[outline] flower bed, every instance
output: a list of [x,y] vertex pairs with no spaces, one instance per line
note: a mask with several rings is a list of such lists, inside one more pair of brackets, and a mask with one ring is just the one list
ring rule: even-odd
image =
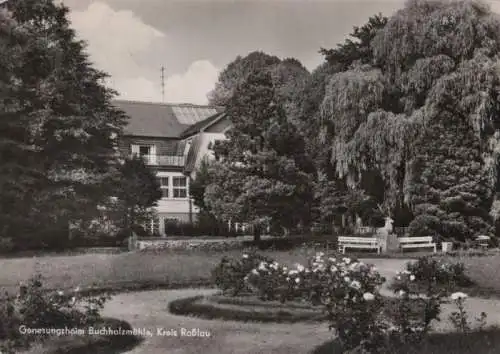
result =
[[[385,280],[372,265],[368,265],[348,257],[328,256],[321,252],[310,259],[306,266],[297,263],[294,269],[290,269],[270,259],[265,259],[256,254],[243,254],[241,260],[232,260],[224,259],[217,268],[218,286],[223,290],[230,284],[231,288],[246,289],[254,296],[252,301],[237,299],[231,303],[218,301],[216,306],[212,302],[201,299],[186,302],[184,308],[187,314],[194,305],[199,315],[217,318],[230,318],[254,315],[260,318],[261,314],[254,311],[245,311],[246,305],[250,304],[265,311],[269,319],[276,313],[280,313],[280,307],[277,303],[285,305],[291,302],[305,302],[326,312],[330,328],[334,330],[343,351],[353,350],[370,353],[385,353],[395,345],[403,347],[410,343],[423,343],[430,333],[433,322],[438,320],[442,304],[451,300],[458,308],[449,318],[457,330],[463,333],[471,333],[472,326],[463,307],[466,295],[462,293],[454,293],[449,298],[451,284],[459,283],[464,285],[468,281],[462,265],[444,263],[433,259],[423,258],[415,264],[408,264],[408,270],[401,273],[394,287],[395,297],[385,298],[379,292]],[[274,302],[276,309],[271,311],[272,306],[256,306],[255,299],[264,302]],[[482,313],[478,325],[480,331],[484,327],[486,314]],[[238,295],[238,293],[224,291],[226,295]],[[238,316],[233,315],[238,311]]]
[[279,304],[260,301],[257,297],[240,298],[240,302],[231,304],[224,301],[224,297],[220,298],[216,296],[212,297],[205,297],[199,296],[190,298],[180,299],[169,303],[169,311],[174,314],[179,315],[192,316],[207,319],[213,319],[248,322],[279,323],[289,323],[319,321],[326,321],[326,318],[321,308],[303,305],[302,307],[295,304]]

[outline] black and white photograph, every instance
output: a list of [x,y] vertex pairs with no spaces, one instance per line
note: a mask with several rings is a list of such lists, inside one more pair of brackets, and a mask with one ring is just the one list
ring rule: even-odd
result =
[[0,354],[500,354],[500,0],[0,0]]

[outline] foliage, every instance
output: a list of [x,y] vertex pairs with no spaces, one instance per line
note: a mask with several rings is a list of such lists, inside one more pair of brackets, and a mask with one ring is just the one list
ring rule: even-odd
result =
[[295,280],[300,278],[295,278],[291,279],[288,275],[288,271],[286,267],[280,265],[275,261],[269,262],[261,261],[258,266],[253,269],[245,276],[244,280],[250,290],[256,293],[261,300],[268,301],[278,300],[284,302],[290,299]]
[[[243,278],[247,290],[256,295],[263,301],[304,301],[312,306],[321,305],[326,311],[331,329],[334,329],[343,349],[374,353],[385,353],[395,346],[403,347],[409,344],[416,345],[425,341],[434,321],[439,320],[442,304],[447,301],[448,292],[456,285],[471,285],[470,280],[466,277],[463,264],[450,264],[428,258],[422,258],[417,262],[407,264],[408,270],[399,273],[394,288],[396,298],[384,298],[379,291],[385,281],[373,266],[345,257],[325,257],[324,253],[320,252],[310,259],[307,266],[297,264],[295,269],[290,269],[271,259],[265,260],[257,259],[253,262],[254,268],[247,267],[244,271],[248,273]],[[458,313],[452,314],[453,319],[462,323],[466,315],[463,309]],[[242,271],[237,278],[241,282]],[[451,298],[455,300],[456,294]],[[245,259],[249,256],[244,254]]]
[[[470,287],[475,283],[467,276],[464,263],[458,262],[453,262],[439,258],[426,256],[424,257],[420,257],[416,262],[408,262],[406,266],[406,271],[412,274],[419,280],[415,283],[425,290],[429,285],[426,283],[422,283],[422,280],[432,281],[432,287],[438,287],[443,291],[449,291],[458,287]],[[401,279],[397,279],[396,282],[401,281]]]
[[[451,299],[457,307],[457,311],[452,312],[449,317],[450,321],[454,326],[456,330],[463,334],[469,334],[472,329],[472,325],[469,319],[469,317],[464,307],[464,303],[467,296],[466,294],[459,292],[453,293],[450,297]],[[483,330],[486,324],[487,313],[482,312],[476,320],[478,324],[479,330]]]
[[230,294],[235,296],[247,290],[248,290],[245,282],[245,278],[250,271],[258,266],[262,262],[267,262],[271,261],[270,259],[255,253],[246,254],[245,252],[239,260],[223,257],[220,263],[212,270],[212,277],[216,286],[224,292],[222,293]]
[[356,26],[350,36],[353,39],[348,39],[342,44],[338,45],[336,49],[329,49],[329,50],[322,48],[320,52],[324,55],[326,60],[333,65],[340,65],[340,70],[343,71],[348,69],[353,63],[358,62],[365,64],[370,64],[373,59],[373,55],[371,47],[371,42],[380,30],[384,28],[388,21],[388,19],[380,14],[373,16],[371,16],[366,24],[360,27]]
[[440,234],[440,220],[437,216],[425,214],[421,214],[416,217],[410,222],[408,231],[411,236],[417,236],[415,237],[424,236],[435,236]]
[[159,184],[155,175],[146,165],[141,157],[134,157],[126,160],[119,167],[116,175],[111,178],[110,184],[110,188],[113,192],[113,198],[105,206],[111,219],[124,230],[129,230],[148,221],[152,216],[152,208],[157,205],[157,201],[161,198],[161,192]]
[[210,105],[226,106],[233,96],[236,89],[241,84],[253,73],[268,69],[280,63],[280,59],[278,57],[269,55],[259,51],[249,53],[246,57],[239,56],[224,69],[220,74],[214,90],[210,92],[208,96]]
[[241,231],[236,231],[230,230],[227,224],[220,222],[210,214],[200,213],[196,222],[180,222],[176,220],[171,221],[167,220],[165,222],[165,233],[169,236],[184,236],[188,237],[207,236],[211,236],[228,237],[241,235]]
[[249,76],[247,80],[237,88],[227,107],[226,113],[234,126],[226,133],[228,140],[220,141],[214,147],[216,158],[220,160],[211,167],[212,181],[205,191],[205,202],[216,217],[222,220],[244,221],[254,227],[256,240],[260,239],[260,232],[266,226],[272,223],[277,223],[286,228],[291,229],[300,223],[307,225],[310,221],[310,209],[312,204],[313,194],[310,176],[312,166],[305,152],[304,141],[294,125],[289,122],[284,109],[280,102],[270,73],[259,73]]
[[195,178],[192,179],[189,190],[190,196],[193,200],[193,204],[199,208],[201,213],[209,213],[208,207],[205,202],[205,191],[207,187],[211,182],[210,169],[210,161],[204,157],[201,162],[195,174]]
[[1,303],[2,309],[0,313],[1,318],[0,339],[2,351],[10,353],[18,348],[28,346],[32,341],[45,339],[54,334],[46,333],[23,333],[22,328],[47,330],[65,328],[78,329],[85,329],[101,321],[100,313],[105,302],[109,299],[109,295],[96,296],[83,295],[78,287],[71,292],[55,291],[48,291],[43,288],[41,275],[37,274],[26,284],[21,284],[16,297],[6,294]]
[[[499,80],[497,62],[500,45],[499,29],[500,23],[487,7],[476,1],[441,2],[431,1],[409,1],[404,8],[387,20],[372,20],[358,33],[362,40],[352,43],[348,41],[336,51],[325,51],[330,64],[343,66],[343,70],[330,76],[321,106],[320,121],[326,133],[323,140],[330,142],[332,165],[337,177],[346,179],[350,186],[362,189],[363,175],[375,169],[384,182],[376,188],[384,191],[384,203],[392,209],[402,205],[409,206],[413,215],[428,214],[425,209],[432,206],[440,220],[439,231],[442,237],[464,240],[479,234],[490,234],[492,221],[488,214],[497,184],[497,130]],[[347,67],[345,57],[361,58]]]
[[2,54],[0,61],[0,89],[2,93],[0,101],[0,154],[2,161],[0,176],[0,214],[1,236],[12,238],[16,245],[37,241],[39,232],[49,225],[67,225],[69,220],[91,218],[88,214],[95,211],[95,205],[109,196],[101,181],[111,172],[116,162],[116,139],[125,123],[125,116],[110,104],[114,93],[102,84],[107,75],[93,68],[85,52],[85,44],[77,39],[67,17],[69,9],[63,5],[55,5],[52,0],[21,0],[6,2],[6,8],[0,12],[0,50]]

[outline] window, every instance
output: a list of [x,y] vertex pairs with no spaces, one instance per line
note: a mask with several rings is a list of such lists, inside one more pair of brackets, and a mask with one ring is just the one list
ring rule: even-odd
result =
[[131,147],[132,156],[139,156],[143,158],[146,164],[150,164],[152,165],[156,164],[156,146],[154,145],[134,145],[134,143]]
[[180,177],[173,177],[173,198],[187,198],[187,181],[186,177],[182,177],[178,176]]
[[159,177],[158,180],[162,194],[162,198],[169,198],[169,178],[167,177]]
[[151,147],[149,146],[139,146],[139,154],[142,158],[142,156],[147,156],[151,155]]

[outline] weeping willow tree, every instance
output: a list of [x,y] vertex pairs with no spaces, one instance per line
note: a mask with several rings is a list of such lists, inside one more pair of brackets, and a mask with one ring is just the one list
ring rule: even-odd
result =
[[370,63],[354,63],[348,69],[334,75],[329,80],[321,106],[321,121],[333,128],[327,138],[331,145],[331,162],[338,177],[345,178],[350,186],[360,188],[367,173],[374,173],[383,179],[384,204],[391,209],[401,205],[409,207],[415,216],[413,227],[431,220],[435,232],[443,236],[465,239],[479,233],[490,232],[492,222],[488,213],[496,191],[499,136],[498,126],[500,82],[498,60],[500,45],[500,19],[484,4],[477,1],[409,1],[404,8],[391,17],[370,41],[372,59]]

